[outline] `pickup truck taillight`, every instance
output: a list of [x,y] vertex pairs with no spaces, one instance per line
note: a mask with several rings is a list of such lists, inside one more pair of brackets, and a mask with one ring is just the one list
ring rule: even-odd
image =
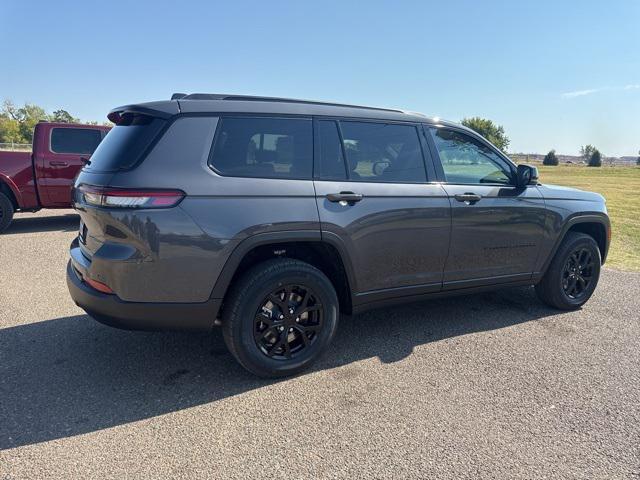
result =
[[98,187],[87,185],[81,185],[78,189],[85,203],[93,206],[117,208],[168,208],[176,205],[184,198],[185,192],[178,190],[150,190],[128,189]]

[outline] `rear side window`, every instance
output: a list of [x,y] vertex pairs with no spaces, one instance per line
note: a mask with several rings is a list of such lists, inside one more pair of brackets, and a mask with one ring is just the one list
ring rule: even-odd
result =
[[91,163],[85,168],[91,171],[110,172],[127,169],[133,167],[160,132],[166,122],[161,119],[144,115],[124,114],[116,126],[110,130],[91,157]]
[[298,179],[312,179],[312,157],[313,153],[312,122],[308,119],[253,117],[224,117],[220,120],[209,162],[212,167],[222,175],[250,177]]
[[74,154],[86,154],[91,155],[99,144],[102,138],[101,131],[97,129],[77,128],[53,128],[51,132],[51,151],[55,153]]
[[354,181],[402,183],[421,183],[426,182],[426,172],[417,129],[411,125],[405,125],[364,122],[344,121],[340,123],[347,163],[349,180]]

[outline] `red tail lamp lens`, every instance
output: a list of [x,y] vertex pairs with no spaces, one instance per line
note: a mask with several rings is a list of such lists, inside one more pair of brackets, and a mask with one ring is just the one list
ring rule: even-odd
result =
[[85,202],[90,205],[96,206],[116,208],[168,208],[176,205],[184,198],[185,193],[179,190],[142,190],[122,189],[106,188],[83,185],[78,188],[83,196]]
[[102,293],[108,294],[112,294],[114,293],[110,287],[109,287],[105,284],[89,278],[90,277],[85,277],[84,279],[86,283],[96,290],[100,291]]

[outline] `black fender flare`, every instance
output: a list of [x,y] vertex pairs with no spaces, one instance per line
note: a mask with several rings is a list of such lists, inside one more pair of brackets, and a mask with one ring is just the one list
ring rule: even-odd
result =
[[538,274],[533,277],[542,278],[546,272],[560,245],[569,230],[575,225],[583,223],[599,223],[604,227],[606,235],[605,242],[605,246],[601,261],[604,263],[608,254],[609,244],[609,237],[611,229],[609,217],[604,213],[593,213],[585,214],[577,213],[566,220],[559,235],[556,239],[555,243]]
[[258,246],[276,243],[309,242],[328,244],[337,250],[345,270],[349,284],[349,293],[352,297],[356,289],[356,278],[346,247],[338,235],[317,230],[298,230],[294,231],[282,231],[261,233],[253,235],[241,241],[232,252],[226,261],[214,285],[210,298],[223,299],[238,267],[246,254]]

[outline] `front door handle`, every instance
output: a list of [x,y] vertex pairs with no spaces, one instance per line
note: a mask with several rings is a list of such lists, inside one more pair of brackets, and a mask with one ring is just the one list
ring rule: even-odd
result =
[[62,161],[51,161],[50,164],[51,166],[58,167],[64,167],[68,166],[68,162]]
[[363,199],[363,195],[348,191],[344,191],[339,193],[331,193],[326,195],[326,198],[331,202],[336,202],[344,205],[348,204],[352,204],[360,201]]
[[454,195],[454,197],[457,201],[466,203],[467,204],[472,204],[477,202],[481,200],[482,196],[471,192],[467,192],[463,194],[458,194]]

